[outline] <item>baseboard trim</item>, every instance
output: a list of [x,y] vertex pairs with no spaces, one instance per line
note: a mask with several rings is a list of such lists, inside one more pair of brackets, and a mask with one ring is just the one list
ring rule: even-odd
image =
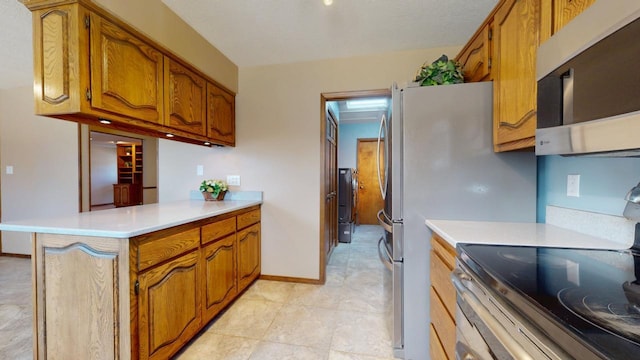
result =
[[31,255],[25,254],[16,254],[0,252],[0,256],[9,257],[22,258],[26,259],[30,259],[31,257]]
[[259,278],[262,280],[266,280],[286,282],[299,283],[319,285],[323,285],[324,283],[317,279],[300,278],[294,277],[279,276],[267,275],[263,275],[261,274]]

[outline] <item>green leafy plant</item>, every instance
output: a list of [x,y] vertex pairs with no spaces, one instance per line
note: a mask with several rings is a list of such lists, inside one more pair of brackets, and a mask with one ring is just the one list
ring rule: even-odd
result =
[[454,60],[450,60],[446,55],[442,55],[440,58],[430,64],[424,63],[418,72],[414,81],[418,82],[422,86],[426,86],[463,83],[464,81],[462,70],[459,64]]
[[217,197],[222,191],[227,191],[228,187],[225,181],[214,179],[207,180],[203,180],[200,186],[199,190],[202,192],[206,192],[211,193],[213,197]]

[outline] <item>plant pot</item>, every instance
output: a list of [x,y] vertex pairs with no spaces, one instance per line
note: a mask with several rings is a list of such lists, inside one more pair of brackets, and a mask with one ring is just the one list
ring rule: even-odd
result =
[[225,195],[227,191],[220,191],[217,197],[215,197],[214,198],[213,193],[207,192],[201,192],[205,201],[220,201],[224,200]]

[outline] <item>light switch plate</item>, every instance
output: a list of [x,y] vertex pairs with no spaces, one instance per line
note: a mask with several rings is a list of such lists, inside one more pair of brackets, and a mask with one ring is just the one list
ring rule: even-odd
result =
[[238,175],[228,175],[227,178],[227,184],[229,185],[236,186],[240,186],[240,176]]
[[10,166],[6,166],[6,174],[11,175],[12,175],[14,171],[13,166],[12,166],[8,165]]
[[578,174],[569,174],[567,177],[567,196],[574,197],[579,197],[580,195],[580,175]]
[[202,176],[204,172],[204,170],[203,165],[197,165],[197,174],[198,176]]

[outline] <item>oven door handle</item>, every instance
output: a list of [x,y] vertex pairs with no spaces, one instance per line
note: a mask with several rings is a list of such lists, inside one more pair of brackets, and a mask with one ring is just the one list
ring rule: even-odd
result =
[[456,289],[460,297],[465,301],[484,323],[487,327],[503,345],[514,358],[524,360],[534,360],[518,342],[514,340],[508,332],[493,316],[482,304],[473,293],[468,290],[462,281],[474,281],[469,276],[457,267],[452,273],[451,278]]

